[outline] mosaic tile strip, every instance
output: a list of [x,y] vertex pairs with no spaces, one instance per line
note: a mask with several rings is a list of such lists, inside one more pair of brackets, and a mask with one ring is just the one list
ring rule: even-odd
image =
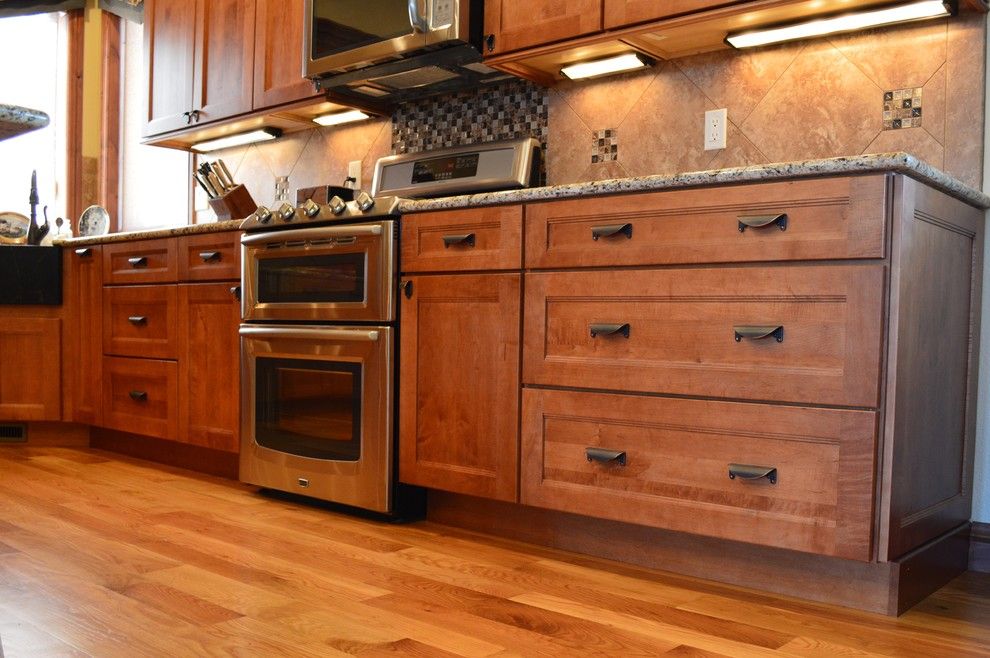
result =
[[[392,116],[392,146],[394,154],[413,153],[434,149],[524,137],[534,137],[540,142],[545,154],[548,136],[549,94],[548,90],[523,80],[513,80],[477,90],[430,98],[400,106]],[[546,180],[544,159],[541,176],[542,182]]]
[[592,149],[591,160],[592,164],[618,160],[618,129],[612,128],[592,132]]
[[923,118],[922,87],[912,88],[888,91],[884,91],[883,114],[883,130],[890,130],[917,127],[921,127]]

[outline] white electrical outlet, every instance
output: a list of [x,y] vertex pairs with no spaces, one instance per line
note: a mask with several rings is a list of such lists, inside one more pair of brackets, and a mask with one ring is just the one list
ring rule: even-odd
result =
[[726,148],[727,142],[726,136],[727,116],[727,109],[710,110],[705,113],[704,138],[704,150],[716,150]]
[[348,168],[348,177],[354,179],[354,183],[353,185],[354,189],[362,189],[362,161],[360,160],[349,161]]

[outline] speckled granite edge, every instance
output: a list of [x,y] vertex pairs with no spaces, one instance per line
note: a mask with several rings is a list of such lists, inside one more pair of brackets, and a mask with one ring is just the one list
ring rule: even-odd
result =
[[43,128],[49,125],[50,117],[44,112],[14,105],[0,104],[0,141],[29,132]]
[[639,191],[647,191],[727,184],[887,171],[902,173],[982,209],[990,208],[990,197],[909,154],[897,152],[773,164],[674,174],[637,177],[506,191],[446,197],[437,199],[410,200],[400,203],[400,212],[407,213],[569,198]]
[[160,238],[213,233],[238,230],[243,220],[239,219],[219,222],[197,224],[168,228],[106,234],[101,236],[79,237],[52,240],[54,246],[81,246]]

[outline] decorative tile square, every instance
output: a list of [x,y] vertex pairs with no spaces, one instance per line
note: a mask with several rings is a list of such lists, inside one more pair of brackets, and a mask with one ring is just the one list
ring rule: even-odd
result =
[[884,92],[883,108],[882,117],[884,130],[893,130],[905,128],[921,127],[923,115],[922,88],[915,88],[903,89]]
[[592,144],[591,163],[594,164],[618,160],[618,130],[614,128],[601,130],[592,132]]

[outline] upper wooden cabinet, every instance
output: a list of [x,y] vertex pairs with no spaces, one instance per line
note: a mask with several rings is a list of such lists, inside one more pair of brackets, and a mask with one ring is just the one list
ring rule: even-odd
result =
[[602,0],[563,0],[551,3],[535,3],[524,0],[486,0],[484,26],[487,44],[484,51],[489,54],[496,54],[563,40],[602,30]]
[[679,15],[702,11],[730,5],[742,5],[748,0],[667,0],[663,2],[657,2],[653,0],[604,0],[604,29],[610,29],[647,21],[664,19]]
[[149,137],[246,114],[250,112],[315,96],[314,88],[302,75],[303,0],[280,3],[269,0],[181,0],[170,2],[150,0],[146,3],[145,53],[148,82],[148,113],[143,135]]

